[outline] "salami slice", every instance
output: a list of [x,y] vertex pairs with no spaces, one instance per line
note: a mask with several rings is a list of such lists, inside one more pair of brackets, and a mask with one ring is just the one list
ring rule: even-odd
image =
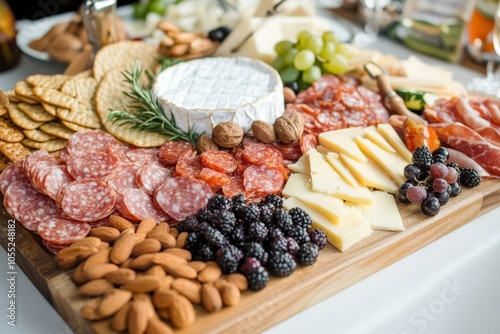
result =
[[63,210],[65,214],[74,219],[86,222],[99,220],[107,216],[115,210],[116,195],[114,190],[102,181],[98,181],[85,179],[74,181],[66,185],[61,191],[58,197],[60,206]]
[[130,161],[141,164],[149,164],[155,162],[159,162],[158,149],[154,148],[132,148],[125,152],[126,156]]
[[141,167],[141,165],[134,163],[123,163],[119,165],[107,179],[107,183],[110,187],[114,189],[116,193],[120,194],[124,192],[129,189],[133,189],[138,187],[136,183],[136,175],[138,171]]
[[126,154],[131,148],[130,146],[116,141],[116,142],[109,144],[106,148],[106,152],[111,155],[115,157],[118,161],[128,163],[126,162],[130,162],[130,160]]
[[316,136],[313,134],[306,134],[302,136],[300,140],[300,148],[303,154],[304,154],[309,151],[309,150],[317,147],[318,146],[318,142]]
[[105,152],[97,152],[93,154],[73,156],[67,163],[67,171],[76,179],[88,179],[101,180],[112,173],[118,163],[117,158]]
[[72,219],[59,217],[53,217],[43,221],[38,225],[37,230],[42,239],[49,243],[56,245],[67,245],[77,240],[84,238],[91,230],[89,224],[80,222]]
[[163,221],[168,217],[161,209],[157,207],[153,200],[153,198],[140,189],[129,189],[120,196],[118,196],[116,206],[118,211],[123,214],[125,218],[140,221],[146,218],[153,218],[159,221]]
[[49,166],[58,165],[58,160],[50,155],[45,149],[41,149],[34,152],[27,157],[23,162],[23,169],[26,176],[31,180],[33,176],[37,171]]
[[41,191],[54,200],[57,200],[57,196],[61,189],[67,184],[73,181],[75,179],[68,173],[66,165],[59,165],[50,167],[43,179],[41,186]]
[[200,208],[204,207],[212,196],[212,192],[210,188],[205,182],[187,177],[179,176],[167,179],[156,191],[155,194],[155,203],[172,218],[179,221],[197,212]]
[[269,166],[263,165],[259,166],[255,165],[246,169],[243,182],[245,187],[246,191],[251,192],[257,192],[262,193],[275,194],[279,192],[284,182],[284,177],[282,171],[278,168],[274,166]]
[[178,161],[175,168],[175,173],[176,171],[177,175],[190,177],[197,178],[203,167],[199,154],[195,156],[183,159]]
[[274,156],[274,152],[269,145],[258,143],[260,144],[255,144],[247,146],[243,151],[242,156],[244,160],[253,165],[264,165]]
[[13,164],[12,164],[5,169],[0,175],[0,191],[5,194],[5,192],[10,184],[16,181],[24,180],[25,181],[29,181],[29,180],[24,172],[23,167],[23,161],[19,161]]
[[235,160],[237,164],[237,172],[242,173],[250,166],[252,165],[246,161],[243,157],[243,151],[241,151],[235,154]]
[[223,173],[231,173],[236,170],[238,166],[235,160],[232,155],[227,152],[218,150],[212,150],[201,153],[200,158],[201,162],[204,166]]
[[108,217],[102,219],[95,221],[86,223],[92,228],[101,227],[110,226],[110,222]]
[[20,220],[19,207],[26,201],[28,201],[38,196],[43,195],[32,186],[31,182],[23,180],[12,182],[6,190],[4,196],[4,206],[6,210],[11,216],[17,220]]
[[162,166],[156,163],[152,163],[142,167],[137,171],[136,176],[136,182],[137,186],[150,196],[153,196],[154,192],[166,179],[172,175],[171,169]]
[[97,130],[86,130],[77,132],[70,137],[66,146],[63,152],[66,151],[64,154],[68,154],[71,156],[88,155],[92,153],[101,152],[105,152],[108,145],[116,143],[116,139],[111,135],[103,131]]
[[293,142],[295,143],[285,144],[279,143],[275,144],[275,147],[279,150],[282,155],[282,158],[285,159],[295,161],[299,159],[302,155],[302,151],[301,151],[299,142]]
[[48,220],[57,215],[58,209],[54,201],[49,197],[40,195],[36,197],[29,201],[24,202],[19,209],[20,221],[25,228],[32,231],[37,231],[37,226],[43,221]]
[[223,186],[222,189],[223,194],[227,197],[231,198],[235,196],[240,194],[244,194],[246,198],[247,193],[243,182],[243,175],[233,175],[230,179],[229,183]]
[[190,143],[182,141],[170,141],[163,144],[160,148],[158,154],[161,162],[167,165],[173,165],[177,163],[181,159],[185,157],[189,157],[194,152],[193,147]]
[[225,185],[229,183],[230,179],[228,175],[224,173],[206,167],[201,170],[201,171],[198,178],[208,184],[212,191],[216,191],[220,189]]
[[57,244],[51,243],[43,239],[42,238],[42,243],[50,253],[55,254],[56,254],[63,249],[68,247],[70,246],[70,242],[69,244]]

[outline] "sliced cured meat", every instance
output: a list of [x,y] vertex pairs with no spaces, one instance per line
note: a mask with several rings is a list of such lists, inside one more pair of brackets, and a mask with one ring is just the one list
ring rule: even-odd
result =
[[340,99],[343,105],[352,110],[356,110],[361,111],[366,107],[366,104],[363,99],[359,93],[355,91],[355,92],[352,93],[342,92],[341,97]]
[[283,185],[284,181],[284,177],[282,171],[278,168],[274,166],[269,166],[263,165],[259,166],[253,165],[255,166],[251,166],[245,170],[243,183],[247,192],[253,192],[273,194],[277,194],[281,189]]
[[49,252],[53,254],[56,254],[63,249],[68,247],[71,245],[69,244],[57,244],[51,243],[43,239],[42,238],[42,243]]
[[194,151],[194,147],[190,143],[182,141],[170,141],[163,144],[160,148],[158,152],[159,157],[161,162],[167,165],[172,165],[176,164],[178,160],[190,156]]
[[469,167],[475,169],[479,174],[482,177],[488,178],[490,175],[486,170],[475,161],[469,157],[465,154],[457,150],[451,148],[447,148],[447,149],[449,153],[449,157],[448,162],[453,162],[457,164],[458,166],[463,167]]
[[177,175],[190,177],[197,178],[203,166],[199,155],[194,156],[186,158],[178,161],[175,168],[175,173],[176,171]]
[[67,163],[67,170],[76,180],[85,179],[89,179],[100,180],[111,174],[118,164],[117,158],[105,152],[96,152],[91,154],[72,156]]
[[59,192],[65,185],[73,181],[74,179],[67,171],[67,167],[64,165],[54,166],[48,167],[48,170],[44,177],[41,186],[41,191],[54,200],[56,200]]
[[50,166],[58,165],[58,160],[50,155],[45,149],[40,149],[30,154],[23,162],[23,169],[26,176],[30,179],[32,179],[33,175],[36,171],[44,168]]
[[223,173],[231,173],[236,170],[237,166],[236,161],[232,155],[227,152],[218,150],[213,150],[204,152],[200,156],[200,160],[202,164],[206,167],[210,168]]
[[134,163],[121,163],[107,178],[107,183],[110,187],[114,189],[116,193],[121,194],[127,190],[137,188],[136,177],[137,173],[141,167],[141,165]]
[[271,146],[266,144],[258,143],[259,144],[248,145],[243,151],[242,156],[245,161],[253,165],[264,165],[271,159],[272,159],[275,153]]
[[126,151],[126,156],[130,161],[141,164],[149,164],[155,162],[159,162],[158,152],[158,148],[133,148]]
[[17,220],[20,220],[20,216],[19,211],[20,207],[25,201],[29,201],[34,198],[43,195],[32,186],[31,182],[24,180],[18,180],[20,181],[15,181],[9,185],[5,192],[4,197],[4,206],[6,210],[11,216]]
[[118,196],[116,206],[117,210],[126,218],[133,220],[141,221],[146,218],[153,218],[159,221],[164,221],[167,216],[161,209],[157,207],[153,200],[153,198],[140,189],[129,189],[120,196]]
[[108,216],[114,211],[115,207],[116,195],[114,190],[102,181],[98,181],[85,179],[74,181],[68,184],[62,189],[58,198],[60,202],[59,204],[65,214],[74,219],[86,222],[99,220]]
[[54,201],[49,197],[40,195],[30,200],[25,202],[20,206],[19,211],[20,221],[25,228],[32,231],[37,231],[37,227],[41,222],[52,218],[57,215],[58,209]]
[[43,221],[38,225],[37,230],[42,239],[51,244],[56,245],[67,245],[83,238],[91,231],[89,224],[80,222],[69,218],[57,217],[53,217]]
[[350,112],[346,112],[343,116],[343,118],[345,122],[346,127],[352,127],[363,126],[367,123],[366,118],[366,113],[362,111],[356,110],[351,110]]
[[229,183],[223,186],[222,189],[223,194],[227,197],[231,198],[235,196],[240,194],[244,194],[246,198],[247,197],[247,193],[243,182],[243,175],[234,175],[230,177],[230,179]]
[[172,175],[171,169],[167,168],[155,163],[153,163],[142,167],[137,171],[136,176],[136,182],[137,186],[149,195],[153,195],[155,190],[169,177]]
[[271,145],[268,145],[271,150],[273,153],[273,154],[271,158],[266,164],[267,165],[282,166],[283,164],[283,157],[281,153],[278,149]]
[[461,120],[464,124],[472,129],[477,131],[483,128],[488,127],[492,124],[486,119],[475,109],[470,105],[468,99],[465,97],[460,97],[456,104],[456,110],[460,116]]
[[367,104],[369,104],[376,103],[381,101],[381,95],[364,86],[359,86],[355,88],[359,94]]
[[307,152],[311,149],[316,148],[318,145],[317,137],[315,135],[311,134],[306,134],[302,136],[300,140],[300,147],[301,151],[303,154]]
[[66,151],[64,154],[68,154],[71,156],[84,155],[88,155],[92,153],[101,152],[105,152],[108,145],[116,143],[116,139],[111,135],[103,131],[97,130],[86,130],[84,131],[79,131],[74,134],[70,137],[66,146],[63,152]]
[[288,160],[296,161],[297,160],[302,156],[302,153],[299,142],[293,142],[295,143],[285,144],[279,143],[275,144],[275,147],[279,150],[281,154],[283,159]]
[[131,149],[131,146],[117,141],[116,142],[109,144],[106,148],[106,152],[111,155],[116,157],[118,161],[126,163],[132,161],[127,157],[126,153]]
[[496,125],[500,125],[500,103],[496,102],[497,101],[486,100],[485,102],[484,100],[484,105],[488,110],[490,114],[491,120],[491,122],[495,124]]
[[95,221],[86,223],[92,228],[101,227],[111,226],[110,225],[109,217],[108,217]]
[[239,151],[241,152],[237,152],[234,157],[237,164],[237,169],[236,171],[240,173],[243,173],[251,164],[246,161],[245,160],[243,157],[243,151]]
[[477,130],[478,133],[491,143],[496,146],[500,147],[500,131],[496,128],[489,126],[484,128]]
[[182,176],[177,176],[168,179],[156,190],[154,199],[156,204],[171,217],[178,221],[196,213],[196,212],[207,204],[208,199],[212,197],[212,192],[210,188],[205,182]]
[[216,191],[220,189],[225,185],[229,183],[230,179],[228,175],[224,173],[206,167],[201,170],[201,171],[198,178],[203,181],[207,183],[212,190],[212,191]]
[[4,194],[8,187],[13,182],[22,180],[25,181],[30,181],[24,172],[23,167],[23,161],[19,161],[12,164],[5,169],[0,175],[0,191]]

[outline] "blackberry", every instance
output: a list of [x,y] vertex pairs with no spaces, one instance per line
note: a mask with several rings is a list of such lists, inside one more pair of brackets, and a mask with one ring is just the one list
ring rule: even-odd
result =
[[226,236],[230,236],[234,229],[237,221],[235,216],[233,212],[224,209],[219,211],[212,216],[210,221],[212,226],[216,228]]
[[281,208],[278,208],[274,211],[273,216],[273,224],[285,232],[292,229],[293,228],[293,224],[292,219],[290,215],[285,209]]
[[259,219],[260,214],[260,210],[259,206],[255,203],[250,203],[250,204],[243,208],[241,217],[244,221],[245,223],[249,224]]
[[240,262],[243,258],[243,254],[240,249],[232,245],[228,245],[227,247],[220,248],[215,254],[215,259],[217,263],[220,267],[223,273],[227,275],[227,274],[236,273],[239,267]]
[[176,226],[179,232],[193,232],[198,224],[198,220],[197,220],[196,216],[190,216],[179,222]]
[[210,210],[232,210],[232,206],[233,204],[231,199],[222,195],[214,195],[208,200],[207,207]]
[[293,229],[288,232],[288,236],[294,238],[297,242],[300,246],[301,245],[310,241],[310,238],[306,229],[302,228],[297,228]]
[[228,245],[229,243],[225,236],[219,231],[213,227],[209,227],[203,231],[203,236],[204,236],[207,243],[212,246],[218,247],[222,247]]
[[298,252],[300,248],[299,244],[297,242],[294,238],[290,237],[286,237],[287,239],[287,250],[294,258]]
[[270,272],[273,276],[280,277],[285,277],[291,275],[295,269],[297,264],[291,254],[284,252],[271,252],[268,264],[268,268]]
[[416,148],[414,152],[413,151],[412,159],[413,163],[422,169],[429,169],[431,164],[432,164],[432,155],[427,146],[421,146],[417,148]]
[[265,224],[259,221],[255,221],[255,222],[249,224],[248,229],[248,236],[251,240],[258,241],[263,241],[267,238],[268,230]]
[[207,208],[206,207],[199,209],[196,214],[196,216],[199,222],[204,221],[209,221],[212,216],[212,212]]
[[243,246],[243,244],[245,240],[245,233],[244,228],[241,224],[237,224],[230,235],[231,243],[237,246]]
[[248,257],[244,258],[243,262],[240,268],[240,272],[246,275],[249,273],[262,266],[259,260],[254,257]]
[[269,255],[261,244],[256,242],[247,242],[249,243],[245,243],[243,249],[245,257],[253,257],[257,259],[261,264],[265,266],[267,264]]
[[210,224],[208,222],[204,221],[200,223],[195,227],[195,232],[199,232],[204,233],[204,231],[208,229],[210,226]]
[[299,207],[293,207],[289,212],[289,214],[295,227],[299,226],[302,228],[307,229],[311,228],[312,220],[308,213],[301,208]]
[[259,217],[260,221],[261,221],[267,225],[270,225],[272,222],[272,218],[274,210],[274,206],[271,204],[264,204],[260,206],[260,215]]
[[207,262],[209,261],[213,261],[215,257],[214,258],[214,253],[212,248],[207,244],[202,244],[199,248],[194,254],[193,259],[196,260]]
[[270,240],[269,247],[270,251],[275,252],[288,252],[288,241],[287,237],[283,236],[279,236]]
[[283,204],[283,199],[279,196],[275,194],[267,194],[265,198],[265,203],[269,203],[273,205],[276,208],[281,208]]
[[316,261],[319,253],[319,246],[311,242],[309,242],[302,245],[297,255],[297,259],[299,263],[303,266],[313,265]]
[[477,186],[481,183],[481,179],[479,174],[475,169],[468,167],[461,167],[460,170],[460,184],[461,184],[469,188],[472,188]]
[[223,25],[223,26],[218,27],[209,31],[207,35],[208,38],[215,42],[217,42],[222,43],[227,37],[230,34],[231,30],[229,27]]
[[314,244],[315,244],[320,248],[318,249],[322,249],[326,246],[327,242],[327,239],[326,234],[323,230],[319,229],[310,229],[309,232],[310,241]]
[[192,232],[191,234],[190,232],[185,242],[184,248],[189,251],[193,254],[197,252],[200,247],[204,242],[203,234],[199,232]]
[[270,226],[268,229],[268,239],[271,240],[276,237],[283,236],[285,236],[284,235],[283,231],[279,228],[275,226]]
[[246,199],[244,195],[245,194],[239,194],[232,197],[233,206],[236,205],[240,204],[244,204],[246,203]]
[[246,276],[248,283],[248,287],[252,290],[257,291],[261,290],[266,287],[269,281],[269,277],[268,273],[265,268],[261,266],[251,272]]

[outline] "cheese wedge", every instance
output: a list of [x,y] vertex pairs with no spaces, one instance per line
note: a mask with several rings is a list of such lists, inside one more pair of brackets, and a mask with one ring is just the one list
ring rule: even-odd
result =
[[372,230],[369,224],[359,213],[354,210],[349,210],[347,214],[336,224],[329,220],[319,212],[295,197],[289,197],[283,201],[283,206],[287,211],[295,207],[299,207],[306,211],[311,217],[313,221],[312,227],[324,230],[327,236],[329,242],[342,252],[346,251],[355,244],[372,234]]
[[366,162],[360,162],[345,155],[341,154],[340,157],[344,163],[356,177],[361,183],[368,187],[377,189],[382,190],[388,192],[392,194],[397,194],[399,189],[398,186],[392,178],[376,163],[372,160],[368,158]]
[[370,192],[367,187],[361,185],[354,187],[349,184],[325,161],[320,153],[314,150],[310,150],[309,155],[312,185],[312,190],[336,197],[344,200],[367,205],[373,204],[373,200]]
[[372,159],[387,172],[396,183],[399,187],[407,180],[404,176],[404,168],[408,163],[402,156],[397,153],[388,152],[382,149],[371,141],[365,138],[358,136],[355,140],[358,145],[365,155]]
[[310,165],[308,152],[306,152],[293,164],[289,164],[287,167],[293,172],[298,173],[310,175]]
[[334,152],[338,153],[342,153],[347,155],[356,160],[361,161],[366,161],[366,157],[359,148],[356,144],[354,140],[357,136],[362,136],[364,132],[362,127],[353,127],[349,128],[341,129],[321,133],[318,137],[319,144]]
[[377,131],[377,127],[373,125],[372,126],[366,127],[364,130],[364,136],[368,139],[369,139],[383,149],[390,152],[396,152],[396,151],[387,140],[383,137],[381,133]]
[[309,175],[295,173],[290,175],[286,185],[281,193],[286,197],[296,197],[319,212],[332,222],[337,224],[343,216],[347,213],[344,207],[344,203],[341,199],[328,195],[322,193],[316,192],[311,189],[311,181]]
[[395,200],[394,196],[385,192],[379,191],[373,191],[372,196],[374,200],[373,204],[369,206],[363,205],[358,205],[361,209],[361,213],[364,219],[368,221],[372,229],[377,229],[395,231],[401,231],[405,230],[401,216]]
[[393,127],[389,124],[381,124],[383,123],[377,125],[377,130],[398,153],[410,164],[412,163],[412,153],[408,150],[406,146],[398,134]]
[[358,180],[353,174],[350,170],[342,161],[337,153],[329,152],[326,155],[326,160],[332,167],[347,183],[353,187],[357,187],[362,186]]

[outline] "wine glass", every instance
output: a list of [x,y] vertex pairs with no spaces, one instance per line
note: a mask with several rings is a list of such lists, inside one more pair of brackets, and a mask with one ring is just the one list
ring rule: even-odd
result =
[[372,45],[378,40],[378,36],[380,29],[380,24],[379,20],[383,9],[379,2],[381,0],[362,0],[359,2],[361,15],[363,19],[364,23],[363,30],[355,35],[354,44],[360,47],[364,47]]

